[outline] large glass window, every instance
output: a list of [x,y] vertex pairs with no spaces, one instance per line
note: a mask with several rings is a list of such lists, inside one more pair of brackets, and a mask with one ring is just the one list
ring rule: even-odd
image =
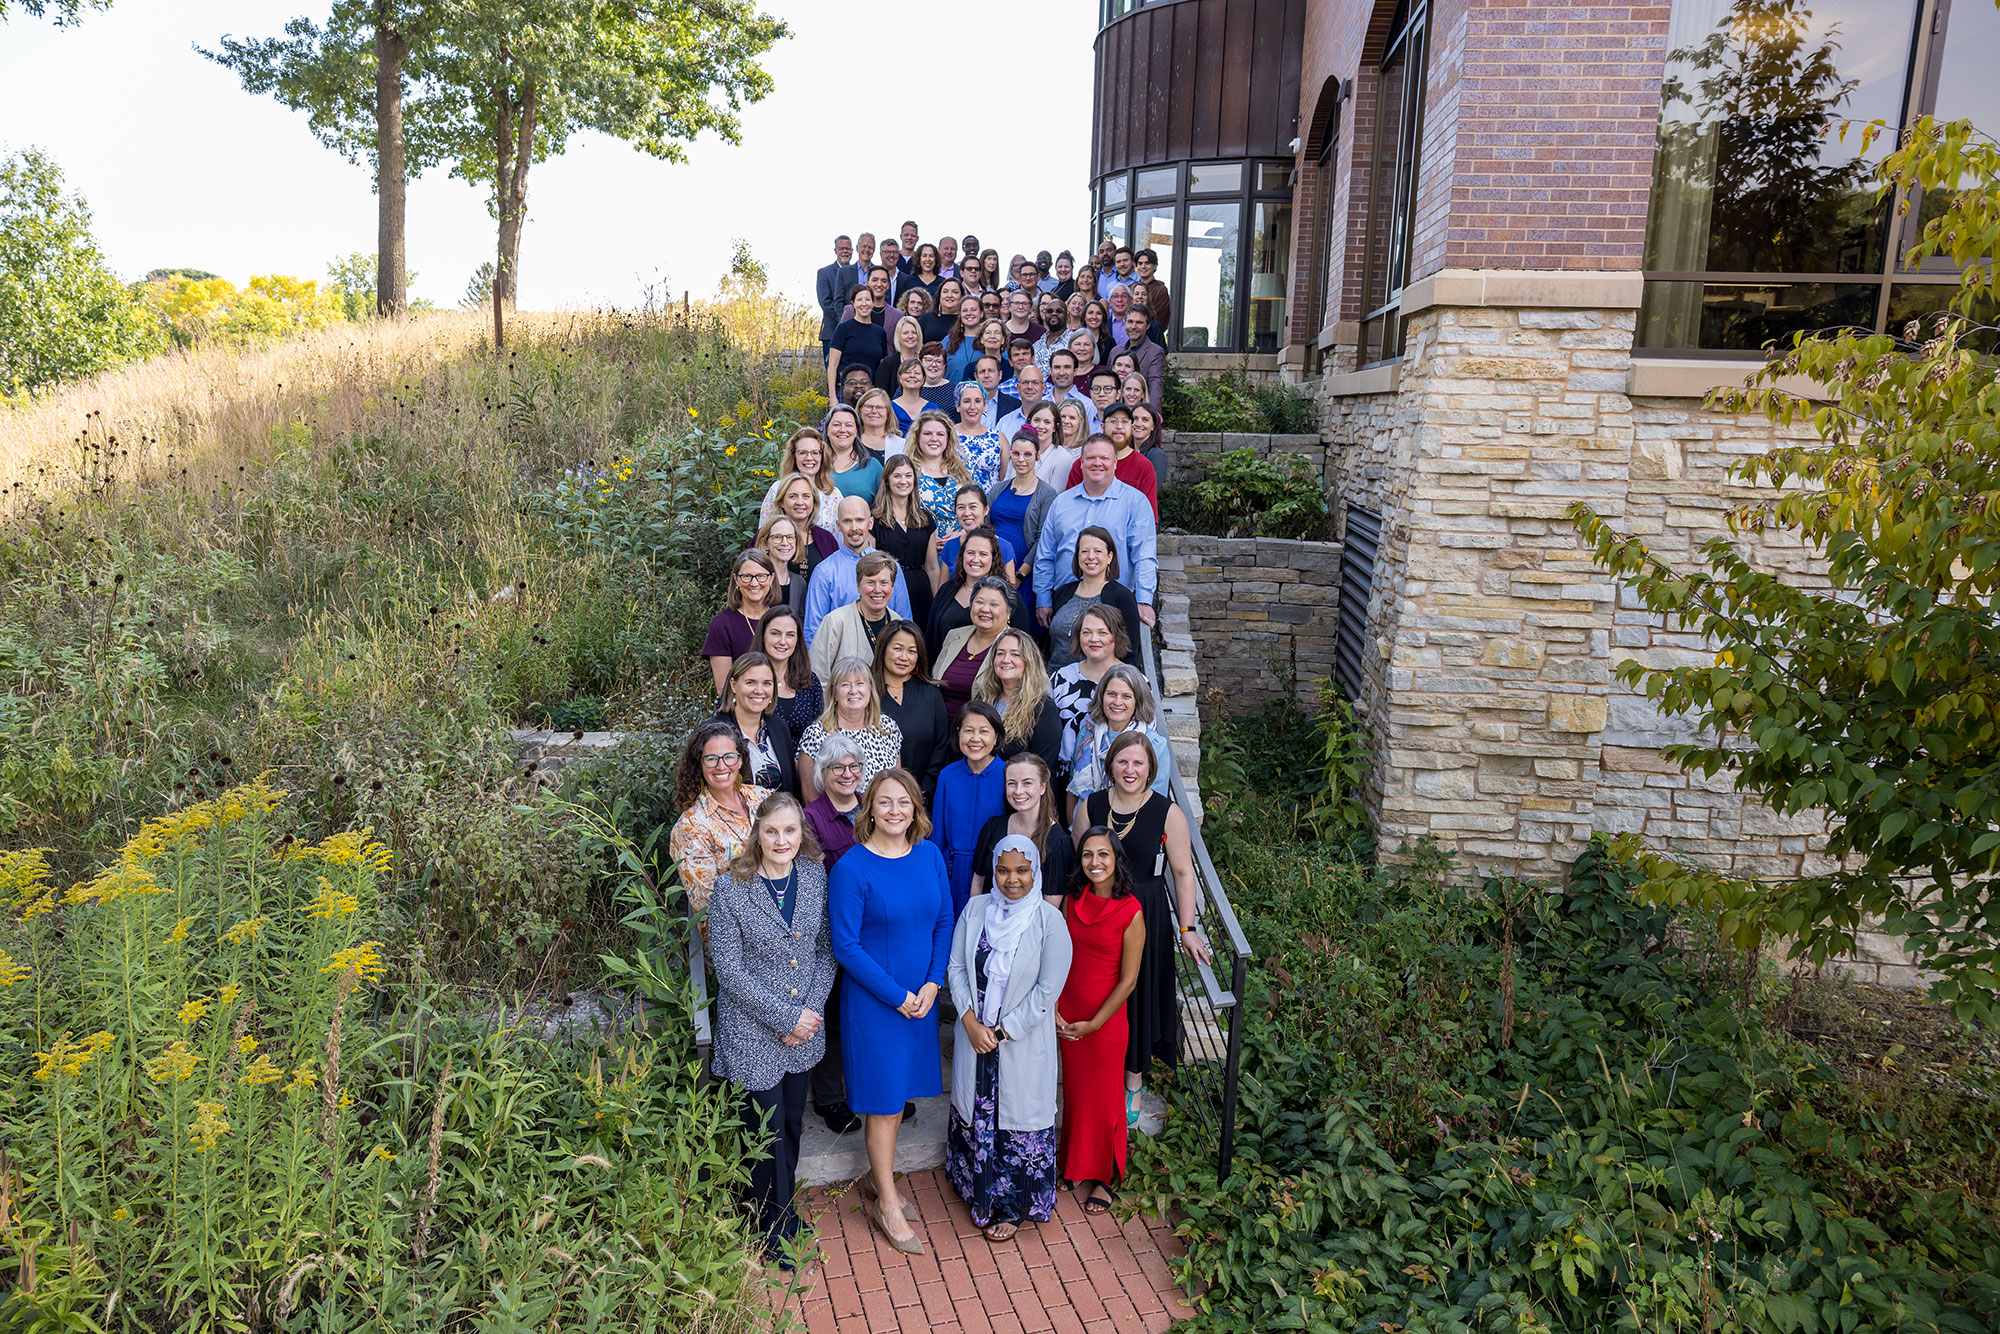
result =
[[1171,167],[1142,169],[1137,174],[1136,196],[1143,200],[1174,197],[1178,191],[1179,168]]
[[1369,218],[1363,280],[1363,325],[1359,358],[1365,364],[1401,355],[1403,323],[1398,307],[1408,273],[1419,168],[1427,61],[1427,0],[1403,0],[1392,21],[1390,36],[1378,69],[1375,108],[1376,129],[1369,174]]
[[[1894,308],[1921,304],[1889,287],[1916,226],[1897,227],[1892,201],[1877,201],[1873,168],[1907,119],[1935,106],[1941,115],[1991,114],[1997,102],[1991,68],[2000,32],[1989,0],[1677,0],[1671,14],[1644,263],[1648,280],[1635,341],[1640,348],[1754,350],[1799,331],[1850,325],[1881,329]],[[1864,153],[1856,123],[1880,119],[1892,129]],[[1941,201],[1919,201],[1918,212]]]
[[1248,348],[1253,351],[1273,351],[1283,343],[1288,302],[1292,223],[1292,204],[1288,201],[1259,201],[1254,204],[1254,227],[1250,283],[1250,315]]
[[1186,259],[1183,289],[1175,295],[1181,321],[1181,346],[1186,349],[1227,348],[1233,344],[1238,277],[1239,233],[1242,204],[1234,200],[1221,203],[1198,203],[1186,205]]
[[[1169,286],[1169,290],[1178,297],[1178,289],[1174,287],[1175,262],[1179,252],[1179,229],[1176,225],[1177,205],[1169,202],[1155,205],[1142,205],[1137,210],[1132,244],[1135,250],[1150,248],[1155,251],[1158,260],[1155,277]],[[1171,339],[1172,330],[1162,329],[1162,336]],[[1175,309],[1181,304],[1176,298]]]

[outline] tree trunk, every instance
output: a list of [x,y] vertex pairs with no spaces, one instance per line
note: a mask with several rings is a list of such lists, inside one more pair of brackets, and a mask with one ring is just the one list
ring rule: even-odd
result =
[[508,94],[508,84],[503,63],[503,70],[494,87],[496,169],[495,173],[496,207],[499,220],[497,254],[491,289],[496,351],[504,345],[504,318],[508,275],[509,212],[506,185],[512,174],[511,158],[513,141],[510,125],[511,104]]
[[408,49],[407,39],[397,27],[392,9],[393,0],[374,0],[376,79],[378,229],[377,314],[381,317],[401,316],[408,308],[406,256],[406,168],[403,123],[403,68]]

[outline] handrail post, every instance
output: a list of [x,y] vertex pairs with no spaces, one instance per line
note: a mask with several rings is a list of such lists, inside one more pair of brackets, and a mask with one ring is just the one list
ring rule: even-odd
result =
[[1232,974],[1232,992],[1236,999],[1231,1009],[1224,1077],[1223,1109],[1220,1121],[1218,1160],[1218,1186],[1225,1185],[1230,1177],[1234,1149],[1235,1127],[1243,1028],[1245,1015],[1244,990],[1246,982],[1246,955],[1239,953],[1235,956]]

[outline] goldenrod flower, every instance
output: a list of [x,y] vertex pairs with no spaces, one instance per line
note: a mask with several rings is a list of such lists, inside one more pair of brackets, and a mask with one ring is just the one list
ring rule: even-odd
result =
[[264,915],[241,920],[222,935],[221,941],[226,944],[241,944],[256,938],[268,919]]
[[205,1102],[196,1102],[197,1117],[190,1127],[190,1137],[197,1152],[204,1152],[213,1147],[220,1136],[229,1132],[230,1124],[222,1115],[224,1109],[221,1103]]
[[309,1059],[301,1062],[295,1069],[290,1080],[281,1092],[289,1094],[293,1092],[312,1088],[317,1083],[317,1075],[315,1063]]
[[106,907],[122,898],[154,896],[168,892],[147,867],[128,861],[120,861],[107,868],[85,884],[74,887],[65,896],[66,901],[72,903],[95,903]]
[[365,828],[333,834],[317,844],[302,846],[289,855],[288,861],[316,857],[329,865],[362,868],[379,874],[388,870],[393,862],[393,855],[387,847],[370,839],[373,830]]
[[26,978],[32,971],[30,965],[14,960],[5,950],[0,950],[0,986],[9,987]]
[[112,1217],[114,1221],[123,1221],[129,1216],[127,1208],[120,1207],[114,1210]]
[[221,988],[217,997],[218,1003],[225,1005],[233,1004],[240,996],[242,989],[239,983],[230,983]]
[[386,974],[386,965],[379,957],[380,941],[369,941],[337,952],[329,963],[319,971],[323,973],[341,974],[352,968],[363,982],[379,982]]
[[77,1077],[84,1067],[115,1045],[115,1038],[107,1031],[100,1031],[79,1042],[71,1043],[68,1032],[64,1032],[47,1052],[36,1052],[40,1062],[34,1078],[45,1080],[56,1076]]
[[306,914],[309,919],[327,919],[349,914],[358,910],[359,902],[355,896],[335,889],[325,877],[319,877],[319,892],[307,907]]
[[53,911],[56,903],[56,891],[51,887],[43,892],[37,897],[30,899],[22,909],[22,916],[24,921]]
[[144,1068],[149,1078],[155,1083],[164,1083],[169,1080],[184,1081],[192,1075],[195,1067],[203,1058],[193,1052],[185,1040],[175,1040],[161,1055],[146,1062]]
[[271,1061],[267,1055],[258,1054],[246,1067],[238,1082],[243,1085],[258,1086],[274,1082],[284,1076],[284,1070]]
[[255,1050],[259,1044],[257,1039],[249,1034],[245,1034],[237,1039],[235,1043],[236,1051],[240,1054],[247,1055]]
[[31,849],[23,851],[0,851],[0,897],[16,908],[24,908],[44,897],[49,872],[46,857],[48,849]]
[[340,1110],[345,1110],[353,1106],[353,1099],[351,1093],[346,1092],[342,1092],[338,1101],[337,1106]]
[[369,1161],[378,1161],[393,1162],[397,1155],[379,1145],[374,1148],[369,1156]]
[[208,998],[192,998],[181,1007],[178,1015],[179,1021],[183,1026],[191,1026],[199,1022],[206,1014],[213,1002]]
[[186,941],[188,928],[195,919],[191,916],[180,918],[174,929],[165,939],[170,943],[182,943]]

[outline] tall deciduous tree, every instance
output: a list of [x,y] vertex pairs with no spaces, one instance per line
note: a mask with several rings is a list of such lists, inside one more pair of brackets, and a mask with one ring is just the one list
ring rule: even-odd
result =
[[148,355],[165,344],[157,321],[108,268],[91,233],[89,213],[82,199],[64,192],[62,174],[54,162],[38,150],[28,149],[0,160],[0,392],[37,387],[89,375],[128,359]]
[[449,34],[430,63],[431,85],[409,107],[412,126],[422,121],[422,139],[448,153],[456,175],[492,186],[497,225],[493,306],[496,342],[504,341],[505,317],[519,290],[519,257],[531,165],[563,150],[573,132],[589,129],[629,142],[640,151],[668,161],[684,160],[684,144],[707,129],[738,143],[741,105],[761,100],[773,85],[757,61],[788,29],[746,0],[465,0],[454,9]]
[[[1755,567],[1725,534],[1703,545],[1704,571],[1679,571],[1581,505],[1571,512],[1600,560],[1673,628],[1700,630],[1718,649],[1712,666],[1661,668],[1625,661],[1619,678],[1701,725],[1700,740],[1667,751],[1689,770],[1735,773],[1736,787],[1785,814],[1825,811],[1830,868],[1788,883],[1744,879],[1642,853],[1656,898],[1715,907],[1738,945],[1753,948],[1769,935],[1791,940],[1793,953],[1819,962],[1851,952],[1864,921],[1878,919],[1943,980],[1933,990],[1963,1015],[2000,1016],[2000,467],[2000,393],[1993,348],[1994,256],[2000,253],[2000,148],[1966,124],[1923,119],[1878,169],[1884,197],[1950,199],[1926,225],[1913,256],[1948,256],[1963,274],[1947,314],[1885,334],[1796,335],[1745,388],[1712,395],[1712,406],[1814,427],[1816,443],[1781,446],[1737,466],[1735,476],[1773,492],[1732,515],[1731,533],[1778,529],[1825,557],[1831,587],[1805,588]],[[1778,387],[1790,375],[1824,385],[1825,399],[1805,400]]]
[[[336,0],[324,27],[302,17],[287,24],[283,38],[240,39],[224,36],[219,51],[201,50],[205,56],[237,72],[247,91],[271,95],[291,109],[306,111],[313,134],[352,161],[368,160],[375,166],[378,203],[376,310],[382,316],[402,314],[408,307],[406,253],[406,180],[411,168],[404,131],[404,95],[414,56],[419,60],[443,7],[431,0]],[[429,165],[420,151],[416,169]]]
[[[51,15],[56,26],[72,26],[81,22],[85,9],[101,10],[110,8],[112,0],[20,0],[20,8],[28,17],[41,18]],[[0,22],[12,18],[13,0],[0,0]]]

